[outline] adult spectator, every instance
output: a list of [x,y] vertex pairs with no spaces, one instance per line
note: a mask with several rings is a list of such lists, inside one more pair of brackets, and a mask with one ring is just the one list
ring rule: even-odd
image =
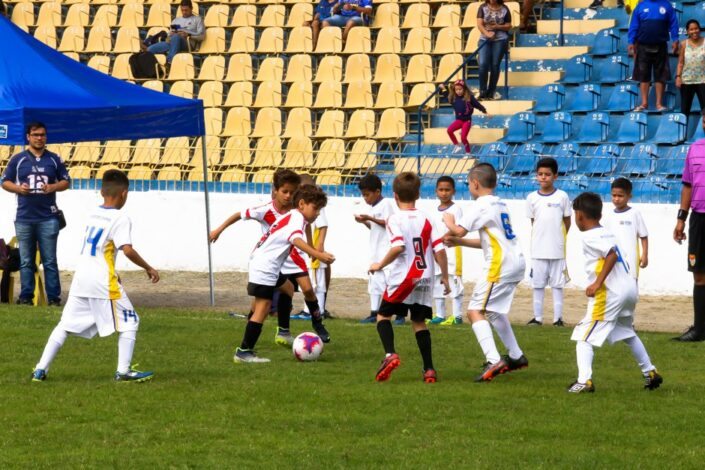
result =
[[6,8],[2,0],[0,0],[0,15],[6,16],[7,14]]
[[[705,139],[700,139],[691,145],[685,160],[682,181],[680,208],[677,215],[677,221],[673,236],[676,242],[681,244],[683,240],[688,240],[688,270],[693,273],[694,283],[693,291],[694,323],[686,332],[673,340],[688,342],[705,341],[705,170]],[[684,232],[685,223],[692,208],[687,238]]]
[[180,9],[182,16],[175,18],[172,22],[168,38],[166,42],[158,42],[148,47],[148,51],[156,54],[163,53],[167,53],[167,62],[170,64],[174,56],[180,52],[191,50],[196,50],[205,37],[205,27],[201,17],[193,14],[193,6],[191,0],[182,0],[180,4]]
[[304,23],[304,26],[310,26],[312,29],[312,41],[313,49],[315,50],[322,23],[325,19],[326,20],[332,16],[332,9],[338,2],[338,0],[319,0],[319,2],[315,7],[313,19]]
[[60,305],[61,290],[57,260],[57,243],[60,227],[55,193],[69,189],[69,176],[66,168],[60,157],[46,148],[47,134],[46,126],[38,122],[28,124],[27,131],[28,149],[12,157],[2,177],[2,188],[17,195],[17,209],[15,223],[15,230],[19,245],[21,262],[20,269],[21,290],[18,303],[32,305],[35,291],[36,251],[38,243],[45,276],[46,292],[49,305]]
[[679,45],[678,36],[678,22],[676,13],[670,2],[666,0],[643,0],[635,8],[631,17],[628,34],[628,53],[636,58],[632,78],[640,83],[641,102],[633,111],[645,111],[648,107],[648,98],[652,76],[655,83],[656,107],[657,111],[665,111],[667,107],[663,106],[663,99],[665,84],[671,77],[667,49],[669,38],[673,40],[672,50],[674,54],[678,52]]
[[479,67],[480,99],[494,100],[500,70],[500,66],[508,48],[508,32],[511,28],[511,13],[502,0],[485,0],[478,10],[477,17],[477,25],[481,34],[478,46],[482,46],[480,50],[478,59]]
[[344,28],[342,34],[342,40],[344,44],[350,29],[356,26],[362,26],[366,23],[363,15],[370,16],[373,10],[371,0],[340,0],[338,4],[333,7],[332,11],[333,15],[323,22],[322,27],[334,26]]
[[681,43],[680,47],[679,58],[676,75],[676,86],[680,89],[681,97],[681,112],[688,118],[690,113],[694,96],[697,95],[701,110],[701,114],[705,115],[705,41],[700,34],[700,25],[698,21],[691,19],[686,24],[687,39]]

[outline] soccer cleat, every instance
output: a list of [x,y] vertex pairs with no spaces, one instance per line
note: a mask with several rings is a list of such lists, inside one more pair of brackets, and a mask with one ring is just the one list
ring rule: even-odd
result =
[[331,340],[330,335],[325,327],[322,322],[317,322],[319,323],[313,323],[314,330],[315,330],[317,335],[320,337],[324,344],[325,343],[329,343]]
[[124,374],[116,372],[114,377],[115,381],[122,382],[134,382],[139,383],[148,381],[152,379],[154,375],[154,372],[145,371],[141,371],[131,368]]
[[463,318],[460,316],[456,317],[454,317],[453,322],[453,324],[458,325],[463,324]]
[[567,390],[570,393],[594,393],[595,389],[594,385],[591,379],[588,379],[586,383],[581,383],[577,381],[570,385]]
[[335,319],[335,318],[326,308],[323,313],[323,318],[326,319]]
[[663,383],[663,379],[661,375],[655,369],[650,371],[644,376],[645,380],[644,384],[644,388],[650,390],[655,390]]
[[383,360],[376,374],[375,379],[376,381],[380,382],[388,380],[393,370],[400,366],[400,361],[399,356],[395,353],[387,355]]
[[672,340],[682,342],[698,342],[705,341],[705,335],[699,334],[696,330],[694,326],[691,326],[686,332],[681,335],[677,337],[672,338]]
[[242,349],[238,347],[233,358],[235,363],[267,363],[271,360],[257,356],[253,350],[248,350]]
[[504,373],[510,369],[507,363],[504,359],[500,359],[497,363],[493,364],[488,362],[483,365],[483,371],[480,375],[475,378],[475,382],[490,382],[497,376]]
[[47,304],[49,306],[53,306],[60,307],[61,305],[61,300],[59,299],[51,299],[53,300],[49,300]]
[[532,318],[528,323],[527,321],[527,326],[542,326],[543,323],[535,318]]
[[35,369],[32,373],[31,377],[31,381],[34,382],[41,382],[45,380],[46,380],[47,375],[45,370],[43,369]]
[[18,305],[33,305],[33,299],[23,298],[19,298],[16,303]]
[[565,325],[562,319],[557,319],[553,324],[553,326],[558,327],[564,327]]
[[373,314],[361,320],[360,319],[360,323],[365,324],[376,323],[377,316],[375,315],[377,314]]
[[290,347],[293,343],[294,339],[289,330],[281,328],[282,327],[277,327],[277,332],[275,336],[275,343],[282,346],[286,347]]
[[397,325],[404,325],[405,323],[405,317],[397,315],[396,319],[394,320],[394,324]]
[[437,324],[441,324],[445,323],[446,319],[442,317],[435,316],[435,317],[427,322],[429,324],[435,325]]
[[423,379],[424,383],[436,383],[437,381],[437,374],[435,370],[433,369],[428,369],[424,371],[423,375]]
[[513,359],[507,355],[502,357],[507,364],[508,368],[505,372],[509,372],[529,367],[529,362],[525,355],[523,355],[517,359]]
[[293,320],[311,320],[311,314],[306,312],[302,310],[297,314],[290,317]]

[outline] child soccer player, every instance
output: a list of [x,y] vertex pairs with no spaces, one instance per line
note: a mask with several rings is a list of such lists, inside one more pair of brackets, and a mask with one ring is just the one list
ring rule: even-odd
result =
[[534,317],[527,324],[542,326],[545,287],[551,287],[554,306],[553,325],[561,327],[565,325],[562,318],[564,293],[563,289],[567,281],[565,253],[566,238],[571,222],[571,209],[569,196],[564,191],[557,189],[554,185],[558,175],[558,166],[555,158],[540,158],[536,168],[536,177],[540,188],[527,196],[526,212],[532,223],[532,234],[531,247],[532,263],[531,276],[533,288],[533,305]]
[[645,379],[644,388],[651,390],[658,388],[663,380],[652,363],[646,350],[633,328],[633,315],[637,299],[637,287],[623,258],[616,238],[612,233],[600,225],[602,213],[602,202],[598,194],[587,192],[579,195],[573,202],[576,225],[583,234],[583,252],[586,259],[586,269],[589,284],[586,289],[588,304],[586,316],[575,326],[571,339],[576,341],[576,350],[578,370],[578,380],[568,387],[568,392],[575,393],[594,392],[595,388],[592,379],[593,347],[601,347],[606,340],[611,344],[623,340],[630,348],[641,369]]
[[129,182],[127,176],[120,170],[107,170],[103,176],[101,193],[104,202],[89,215],[78,264],[70,290],[68,299],[62,313],[61,320],[51,334],[43,353],[32,374],[32,382],[44,381],[51,364],[69,335],[74,335],[89,339],[98,334],[102,337],[118,332],[118,358],[117,371],[114,377],[116,381],[144,382],[153,379],[153,372],[143,372],[132,369],[131,364],[140,319],[125,292],[115,271],[116,251],[121,250],[129,260],[145,270],[152,283],[159,282],[159,274],[138,253],[132,246],[131,235],[131,220],[121,209],[127,201]]
[[[451,291],[449,295],[453,303],[453,314],[446,319],[445,297],[441,281],[441,275],[440,266],[436,265],[434,289],[434,298],[436,309],[436,313],[430,324],[450,325],[462,323],[462,308],[464,288],[462,278],[462,250],[460,246],[446,248],[449,280]],[[462,211],[459,205],[455,204],[452,200],[455,194],[455,180],[449,176],[441,176],[436,182],[436,195],[440,202],[434,218],[434,224],[439,233],[445,234],[447,230],[442,216],[446,213],[453,214],[457,221],[462,218]]]
[[[305,253],[326,263],[331,263],[335,260],[331,254],[318,251],[307,244],[303,238],[306,224],[315,221],[327,201],[326,195],[320,188],[310,185],[303,185],[296,192],[293,199],[294,209],[275,221],[253,249],[249,265],[249,280],[247,288],[248,295],[254,297],[253,314],[247,324],[241,345],[236,350],[233,361],[243,363],[260,363],[269,362],[269,359],[258,357],[253,350],[261,333],[263,323],[268,315],[274,293],[277,289],[290,299],[293,295],[294,287],[291,281],[281,270],[293,247],[297,248]],[[311,290],[304,292],[305,299],[312,314],[312,320],[321,323],[321,313],[315,296]]]
[[[397,209],[396,204],[392,200],[382,198],[382,183],[379,177],[373,174],[368,174],[359,181],[358,186],[364,200],[368,207],[367,213],[354,216],[356,221],[366,226],[370,231],[370,263],[376,263],[382,260],[389,248],[389,240],[386,231],[386,221]],[[376,323],[377,315],[386,286],[386,274],[384,270],[369,273],[368,286],[368,291],[370,298],[370,315],[360,321],[364,323]],[[399,317],[402,323],[405,317]]]
[[[483,275],[476,285],[469,303],[467,315],[477,339],[486,359],[482,372],[475,380],[479,382],[490,381],[498,375],[506,372],[528,367],[528,360],[524,355],[518,344],[508,319],[509,312],[517,284],[523,279],[525,270],[525,261],[516,235],[513,231],[506,203],[493,194],[497,183],[497,176],[494,167],[487,163],[480,163],[471,169],[469,175],[469,190],[476,203],[464,211],[463,218],[457,222],[452,214],[444,214],[444,220],[449,230],[446,241],[449,246],[460,245],[477,248],[482,248],[484,257]],[[501,358],[497,349],[490,324],[493,326],[508,351],[508,355]],[[480,240],[469,240],[460,238],[472,231],[479,231]]]
[[391,315],[404,316],[409,312],[412,325],[423,362],[423,382],[428,383],[436,383],[437,377],[432,360],[431,336],[425,321],[432,318],[432,307],[434,272],[434,257],[442,272],[440,281],[444,287],[444,294],[448,294],[450,290],[448,283],[447,260],[441,237],[428,218],[415,208],[415,201],[419,198],[420,180],[415,173],[403,172],[396,177],[393,183],[394,196],[400,210],[387,219],[387,230],[391,247],[381,260],[371,265],[369,271],[373,273],[379,272],[386,267],[390,267],[386,289],[377,315],[377,330],[386,354],[376,374],[376,381],[387,381],[390,375],[400,364],[400,359],[395,350],[393,329],[390,321]]

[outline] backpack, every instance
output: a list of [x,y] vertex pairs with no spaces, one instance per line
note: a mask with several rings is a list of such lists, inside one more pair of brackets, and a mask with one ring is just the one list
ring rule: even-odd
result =
[[158,78],[157,73],[158,62],[155,55],[150,52],[146,51],[144,52],[134,53],[129,58],[129,63],[133,78],[138,79],[151,79]]

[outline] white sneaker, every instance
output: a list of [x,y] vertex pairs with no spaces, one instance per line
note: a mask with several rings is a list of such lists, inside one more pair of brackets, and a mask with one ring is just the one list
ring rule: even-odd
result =
[[271,359],[263,358],[258,356],[251,350],[244,350],[238,347],[234,356],[233,359],[235,363],[269,363]]

